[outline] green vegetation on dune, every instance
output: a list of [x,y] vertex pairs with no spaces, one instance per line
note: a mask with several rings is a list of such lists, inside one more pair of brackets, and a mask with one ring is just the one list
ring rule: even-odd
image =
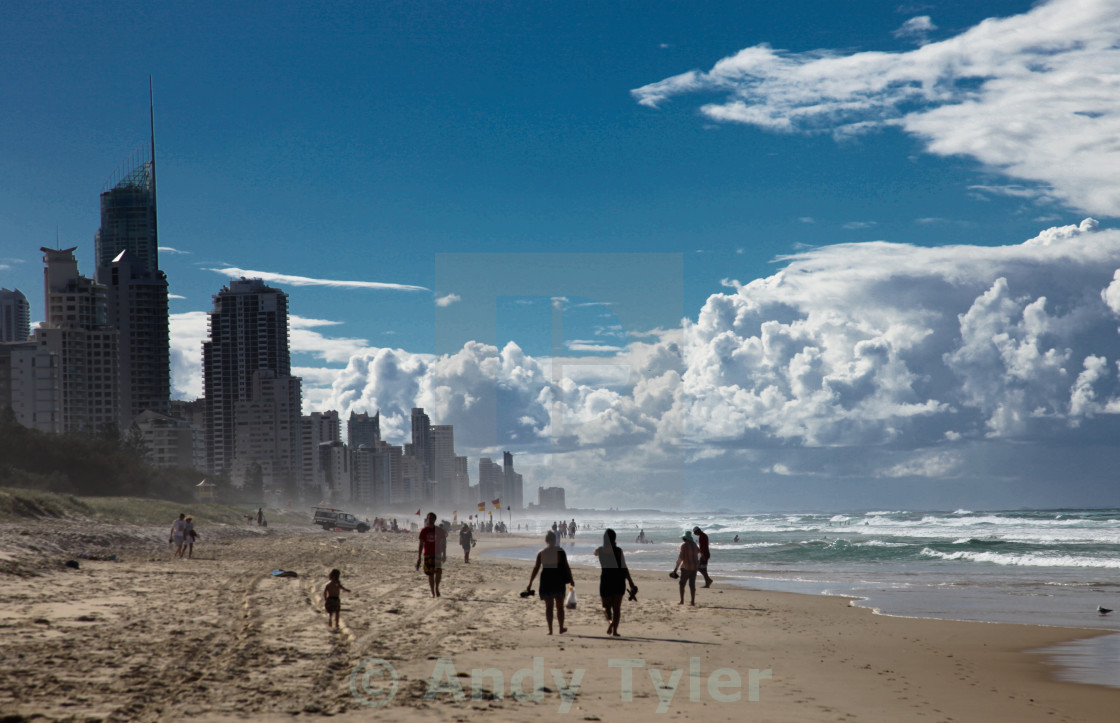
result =
[[[0,520],[9,521],[47,518],[89,519],[101,522],[125,524],[168,524],[182,512],[195,518],[196,524],[200,523],[246,525],[246,516],[256,511],[247,505],[239,506],[219,504],[186,503],[174,501],[132,497],[79,497],[36,490],[13,488],[0,488]],[[268,518],[274,522],[283,520],[297,522],[307,521],[307,515],[301,512],[284,512],[269,509]]]

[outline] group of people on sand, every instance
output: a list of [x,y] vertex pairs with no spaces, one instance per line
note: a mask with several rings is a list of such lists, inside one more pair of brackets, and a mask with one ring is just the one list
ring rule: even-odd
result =
[[[560,633],[565,633],[565,595],[574,591],[575,583],[565,550],[557,544],[557,534],[550,529],[545,536],[546,545],[538,552],[524,596],[533,595],[532,585],[539,572],[540,578],[538,595],[545,603],[545,614],[549,635],[553,634],[553,619],[558,623]],[[593,552],[601,567],[599,594],[608,625],[607,634],[618,638],[622,601],[629,585],[629,599],[636,601],[637,587],[630,575],[623,550],[617,545],[617,533],[609,528],[604,531],[603,544]],[[680,604],[684,604],[685,586],[689,587],[691,594],[690,605],[695,606],[696,575],[701,573],[708,588],[713,582],[707,571],[710,550],[708,536],[698,526],[684,533],[674,569],[670,576],[679,579]]]
[[[538,596],[545,604],[545,614],[549,635],[553,635],[555,618],[560,633],[565,633],[565,596],[574,593],[575,583],[565,550],[558,544],[558,530],[546,531],[545,546],[538,553],[523,597],[533,596],[532,583],[540,575]],[[608,626],[607,635],[619,638],[622,598],[629,593],[629,600],[636,601],[638,589],[630,574],[623,551],[617,544],[617,533],[609,528],[604,531],[603,544],[593,552],[601,567],[599,594]],[[695,606],[696,574],[703,575],[706,589],[713,582],[706,570],[710,552],[708,535],[697,526],[682,535],[682,541],[671,577],[679,579],[680,604],[684,604],[685,586],[691,589],[691,605]],[[437,514],[429,511],[418,537],[416,569],[422,568],[428,579],[431,596],[439,599],[443,565],[447,559],[446,547],[448,531],[445,526],[436,524]],[[330,571],[328,584],[323,588],[324,607],[328,614],[328,626],[339,627],[340,592],[350,592],[340,583],[340,570]],[[464,563],[469,564],[470,551],[475,542],[471,525],[464,523],[459,531],[459,542],[464,552]],[[574,536],[574,521],[565,532]]]
[[573,518],[570,523],[566,521],[562,521],[558,523],[554,522],[551,529],[558,537],[559,540],[568,539],[574,540],[577,529],[576,521]]
[[173,522],[168,543],[176,546],[174,557],[193,557],[193,546],[198,538],[197,533],[194,528],[193,517],[180,513],[177,519]]

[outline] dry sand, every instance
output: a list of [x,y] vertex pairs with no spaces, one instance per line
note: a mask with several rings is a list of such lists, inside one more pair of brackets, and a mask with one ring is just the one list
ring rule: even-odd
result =
[[[166,543],[168,525],[141,527],[69,521],[0,524],[0,710],[2,720],[304,720],[327,714],[343,720],[462,720],[517,721],[535,719],[646,721],[650,716],[711,721],[1115,721],[1120,690],[1053,681],[1042,656],[1027,651],[1094,633],[1067,629],[890,618],[851,605],[844,599],[752,591],[719,584],[698,591],[698,607],[678,606],[676,584],[662,573],[637,573],[638,602],[623,602],[622,638],[609,638],[597,596],[598,570],[575,569],[580,608],[568,614],[568,633],[547,637],[542,602],[517,596],[530,576],[527,565],[480,557],[483,548],[504,543],[484,535],[468,566],[453,544],[439,600],[431,599],[424,575],[415,570],[416,541],[414,535],[332,533],[293,523],[268,527],[202,526],[194,560],[173,559]],[[342,630],[329,631],[320,593],[332,566],[343,570]],[[80,552],[120,556],[120,562],[81,560],[78,571],[60,565]],[[298,578],[275,578],[271,569],[296,570]]]

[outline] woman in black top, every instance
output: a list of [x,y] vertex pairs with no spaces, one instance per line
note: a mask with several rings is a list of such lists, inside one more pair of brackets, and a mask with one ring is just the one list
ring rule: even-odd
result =
[[568,585],[575,586],[564,549],[556,545],[556,533],[550,530],[546,534],[546,547],[538,552],[527,590],[531,592],[533,581],[540,571],[540,581],[539,596],[546,604],[546,619],[549,631],[548,635],[553,635],[553,611],[554,605],[560,633],[568,631],[564,625],[564,596]]
[[637,589],[626,566],[623,550],[616,545],[616,531],[608,528],[604,534],[603,546],[596,549],[595,553],[601,565],[600,594],[606,617],[609,623],[607,634],[619,637],[618,629],[622,598],[626,591],[626,585],[628,581],[634,593]]

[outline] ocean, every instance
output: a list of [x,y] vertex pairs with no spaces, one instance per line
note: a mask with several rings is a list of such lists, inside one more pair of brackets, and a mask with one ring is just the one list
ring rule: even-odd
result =
[[[575,515],[578,529],[575,540],[563,544],[574,564],[598,565],[592,553],[607,526],[615,529],[631,568],[671,571],[683,531],[699,525],[709,536],[712,556],[708,572],[727,582],[761,589],[855,597],[860,605],[888,615],[1085,628],[1120,631],[1120,509],[979,511],[960,509],[950,512],[873,511],[842,514],[694,514],[606,512]],[[1067,680],[1120,687],[1120,637],[1117,633],[1044,651],[1058,666],[1057,675]],[[542,535],[558,518],[514,517],[513,530]],[[533,560],[539,545],[502,550],[503,557]],[[653,543],[634,542],[641,529]],[[1113,614],[1100,615],[1098,607],[1117,609]]]

